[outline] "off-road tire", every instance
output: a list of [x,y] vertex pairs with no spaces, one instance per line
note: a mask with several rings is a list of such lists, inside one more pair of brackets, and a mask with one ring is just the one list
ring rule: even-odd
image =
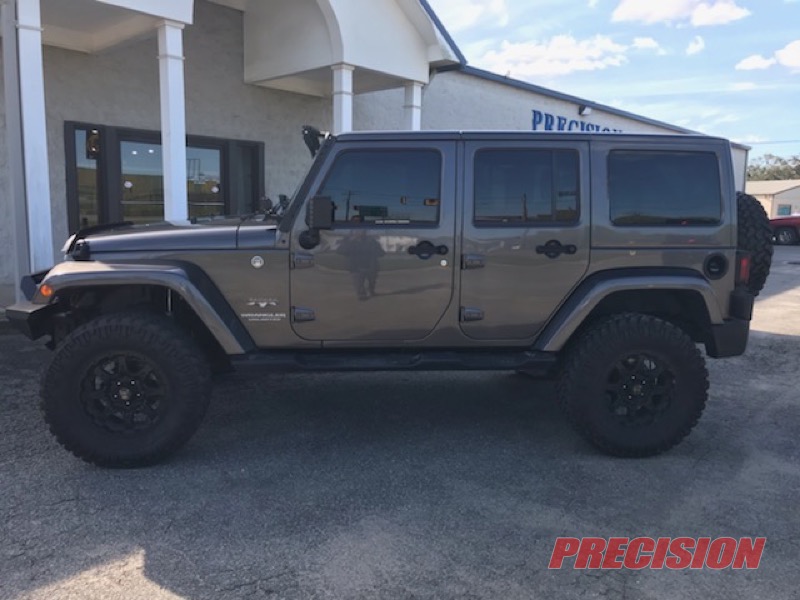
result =
[[[626,313],[605,318],[588,327],[566,350],[557,384],[559,404],[576,430],[593,445],[607,454],[623,457],[643,457],[657,455],[673,447],[689,434],[700,418],[707,400],[708,375],[703,357],[690,337],[676,325],[652,316]],[[669,389],[668,398],[665,402],[664,394],[653,393],[656,416],[651,418],[644,409],[623,407],[624,414],[620,414],[620,403],[634,403],[633,397],[619,394],[621,385],[634,370],[626,371],[629,357],[646,356],[647,360],[642,363],[653,382],[651,390]],[[658,370],[647,371],[652,364],[663,370],[657,376]]]
[[798,233],[793,227],[780,227],[775,234],[775,243],[781,245],[794,245],[798,243]]
[[[79,458],[99,466],[114,468],[131,468],[147,466],[160,462],[185,444],[198,428],[206,412],[210,397],[210,370],[200,350],[190,338],[167,317],[143,312],[126,312],[102,316],[81,326],[67,336],[57,350],[43,377],[41,392],[41,407],[51,432],[64,447]],[[119,397],[119,384],[126,386],[123,400],[134,400],[142,396],[138,409],[125,408]]]
[[747,287],[750,292],[757,296],[764,286],[769,274],[774,249],[772,241],[773,235],[766,212],[758,200],[752,196],[738,191],[737,196],[738,218],[738,248],[751,254],[752,259],[750,277]]

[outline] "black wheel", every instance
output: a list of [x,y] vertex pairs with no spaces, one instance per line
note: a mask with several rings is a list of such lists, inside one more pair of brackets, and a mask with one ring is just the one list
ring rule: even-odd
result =
[[738,216],[738,245],[739,249],[749,252],[752,258],[748,290],[756,296],[762,290],[769,274],[773,254],[772,233],[766,212],[758,200],[752,196],[739,192],[737,196]]
[[83,460],[105,467],[128,468],[152,465],[164,459],[186,443],[200,425],[208,406],[210,397],[210,371],[199,348],[167,317],[145,313],[120,313],[100,317],[76,329],[60,345],[43,378],[41,407],[51,432],[65,448]]
[[797,231],[793,228],[789,227],[781,227],[776,231],[775,236],[775,243],[782,245],[793,245],[798,243],[798,235]]
[[600,450],[612,455],[626,457],[645,457],[659,454],[679,443],[698,422],[707,401],[708,378],[704,360],[691,338],[677,326],[652,316],[633,314],[623,314],[603,319],[590,327],[567,349],[558,383],[559,402],[577,431]]

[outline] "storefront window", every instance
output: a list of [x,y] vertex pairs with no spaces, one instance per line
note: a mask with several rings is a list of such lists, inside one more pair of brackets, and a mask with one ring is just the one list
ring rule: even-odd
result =
[[122,219],[136,223],[147,223],[163,219],[163,186],[161,145],[123,141],[120,145],[122,172]]
[[100,222],[98,201],[99,197],[98,163],[99,149],[99,131],[95,129],[77,129],[75,135],[76,175],[77,197],[79,209],[81,227],[87,227],[96,225]]
[[[120,145],[121,149],[122,177],[122,197],[123,219],[137,223],[146,223],[162,220],[164,198],[162,160],[162,149],[160,144],[123,141]],[[188,146],[187,151],[187,169],[188,213],[190,218],[219,216],[226,213],[226,205],[221,174],[222,154],[220,149]]]
[[[74,229],[108,222],[129,221],[140,224],[162,221],[164,213],[163,157],[159,133],[103,127],[94,128],[67,123],[67,136],[74,142],[68,149],[67,168],[70,227]],[[263,143],[211,138],[200,138],[189,136],[187,150],[187,198],[189,218],[200,218],[251,212],[257,204],[263,189]],[[109,194],[102,194],[100,189],[109,189]]]
[[219,149],[209,148],[187,147],[187,170],[189,213],[189,217],[205,217],[226,214],[226,200],[223,190],[221,171],[222,161],[222,154]]

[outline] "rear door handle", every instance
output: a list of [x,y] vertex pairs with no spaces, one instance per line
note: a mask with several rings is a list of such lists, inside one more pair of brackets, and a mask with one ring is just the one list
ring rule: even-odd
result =
[[481,255],[473,254],[467,254],[462,256],[462,269],[465,270],[481,269],[485,267],[486,262],[485,260],[485,256]]
[[574,245],[562,245],[560,241],[556,240],[549,240],[546,244],[535,247],[537,254],[542,254],[552,259],[558,258],[561,254],[574,255],[577,251],[577,247]]
[[415,246],[408,247],[408,253],[424,260],[430,259],[434,255],[439,255],[443,256],[448,254],[449,248],[445,245],[441,245],[437,246],[428,241],[423,241]]

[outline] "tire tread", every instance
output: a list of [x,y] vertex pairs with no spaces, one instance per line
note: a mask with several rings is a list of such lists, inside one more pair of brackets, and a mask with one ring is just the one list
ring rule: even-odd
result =
[[747,286],[750,292],[757,296],[763,288],[769,275],[774,250],[772,240],[773,235],[765,209],[755,197],[738,191],[737,195],[738,223],[738,247],[750,253],[752,258],[750,281]]
[[[663,453],[676,445],[686,437],[697,424],[705,408],[709,386],[708,373],[703,356],[688,334],[674,324],[652,316],[635,313],[622,313],[598,320],[566,349],[566,354],[557,383],[559,405],[574,428],[581,435],[597,448],[610,455],[629,458],[647,457]],[[694,400],[692,415],[676,433],[661,443],[645,447],[633,447],[617,444],[607,439],[585,417],[576,400],[575,385],[592,361],[608,344],[609,339],[617,339],[640,334],[644,332],[665,340],[693,363],[692,368],[702,375],[702,394]]]
[[[208,366],[200,350],[188,336],[167,317],[142,311],[109,314],[101,316],[82,325],[65,338],[42,377],[40,407],[50,431],[63,447],[77,457],[89,463],[104,467],[119,468],[129,468],[153,465],[164,460],[187,442],[202,422],[210,400],[210,376]],[[171,359],[170,369],[178,369],[187,385],[178,390],[174,390],[173,397],[180,395],[191,398],[185,411],[186,418],[181,422],[179,430],[164,443],[140,454],[134,458],[108,452],[94,450],[68,433],[67,425],[58,421],[53,409],[63,392],[63,383],[65,374],[76,368],[74,354],[98,343],[127,339],[133,336],[139,341],[159,348]]]

